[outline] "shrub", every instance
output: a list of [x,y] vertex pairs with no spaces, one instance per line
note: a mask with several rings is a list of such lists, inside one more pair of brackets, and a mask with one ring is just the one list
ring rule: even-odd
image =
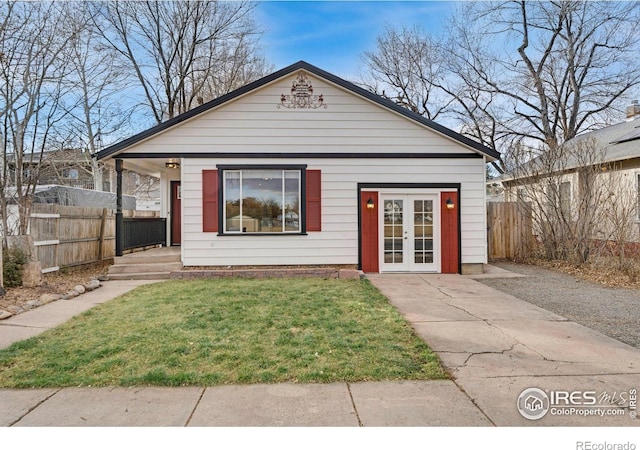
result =
[[3,271],[4,287],[15,287],[23,285],[22,284],[23,265],[27,263],[27,257],[24,251],[18,248],[3,250]]

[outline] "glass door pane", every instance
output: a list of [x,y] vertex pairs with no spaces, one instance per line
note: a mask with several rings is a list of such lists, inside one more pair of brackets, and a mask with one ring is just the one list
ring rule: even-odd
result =
[[430,264],[434,263],[434,213],[433,208],[434,204],[433,200],[420,199],[413,201],[413,227],[414,235],[413,262],[417,264]]
[[403,248],[403,223],[404,203],[402,199],[391,199],[389,200],[384,200],[384,227],[383,250],[384,251],[383,260],[385,264],[402,264],[404,261]]

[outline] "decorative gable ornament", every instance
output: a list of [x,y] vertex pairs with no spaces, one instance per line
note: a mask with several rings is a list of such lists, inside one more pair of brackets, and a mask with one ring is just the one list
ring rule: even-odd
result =
[[290,95],[281,94],[281,103],[275,106],[278,108],[284,107],[290,109],[315,109],[322,108],[327,109],[327,105],[324,102],[323,95],[314,95],[312,86],[305,74],[300,72],[292,84]]

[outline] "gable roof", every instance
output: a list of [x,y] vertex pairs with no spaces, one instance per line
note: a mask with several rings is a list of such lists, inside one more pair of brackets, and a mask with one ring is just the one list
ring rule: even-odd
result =
[[168,120],[97,152],[94,157],[99,160],[115,155],[138,143],[194,117],[233,100],[265,85],[299,70],[304,70],[395,112],[448,137],[492,159],[500,159],[500,153],[478,142],[437,123],[366,90],[354,84],[303,61],[300,61],[206,103]]

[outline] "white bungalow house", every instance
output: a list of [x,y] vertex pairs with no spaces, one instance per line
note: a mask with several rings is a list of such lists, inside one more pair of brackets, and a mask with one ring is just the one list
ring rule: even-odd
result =
[[[487,260],[485,197],[485,163],[500,157],[497,152],[327,72],[301,61],[114,145],[97,154],[98,160],[114,162],[119,173],[124,168],[155,175],[161,178],[161,216],[167,218],[166,245],[180,246],[183,266],[292,265],[356,265],[365,272],[426,272],[463,273],[479,269]],[[125,230],[120,222],[117,232],[117,254],[122,254]]]

